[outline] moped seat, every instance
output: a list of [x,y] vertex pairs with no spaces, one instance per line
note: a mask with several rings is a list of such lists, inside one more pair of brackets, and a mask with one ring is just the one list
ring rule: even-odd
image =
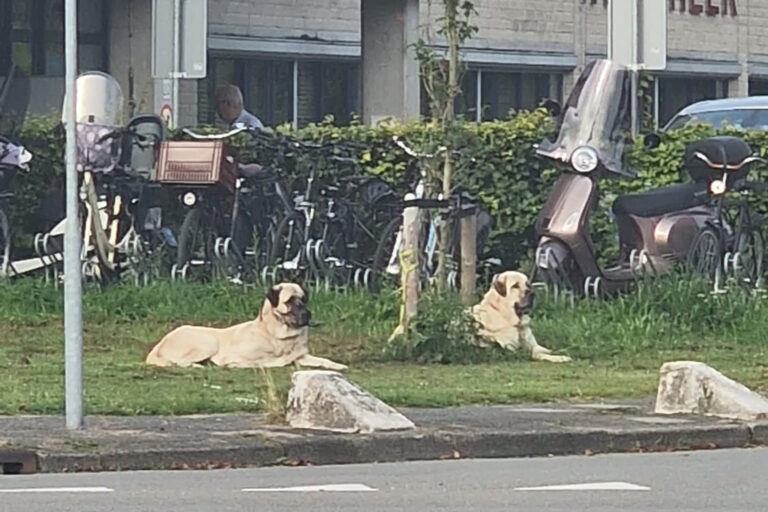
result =
[[641,193],[619,196],[613,204],[613,212],[617,215],[633,215],[641,217],[654,217],[675,211],[679,211],[706,204],[710,199],[708,184],[703,182],[682,184],[656,189]]

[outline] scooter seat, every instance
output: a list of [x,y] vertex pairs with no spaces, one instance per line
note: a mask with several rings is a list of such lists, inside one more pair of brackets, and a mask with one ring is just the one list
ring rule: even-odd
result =
[[698,183],[680,184],[648,191],[642,193],[619,196],[613,204],[613,212],[617,215],[634,215],[640,217],[653,217],[706,204],[710,200],[708,183]]

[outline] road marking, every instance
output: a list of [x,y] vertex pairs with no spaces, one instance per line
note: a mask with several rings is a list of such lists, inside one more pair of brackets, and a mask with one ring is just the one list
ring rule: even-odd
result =
[[322,485],[300,486],[276,488],[250,488],[242,489],[242,492],[374,492],[379,490],[362,484],[353,483],[351,484],[336,484]]
[[7,493],[5,494],[14,493],[103,493],[114,492],[114,489],[103,487],[60,487],[56,488],[27,488],[5,489],[0,489],[0,493]]
[[651,488],[624,482],[599,482],[597,483],[567,484],[568,485],[555,485],[532,487],[522,487],[514,489],[517,491],[647,491]]

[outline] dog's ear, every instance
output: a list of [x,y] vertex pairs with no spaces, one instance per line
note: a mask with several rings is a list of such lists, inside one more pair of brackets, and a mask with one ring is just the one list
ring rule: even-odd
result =
[[279,303],[280,289],[278,286],[274,286],[269,289],[266,297],[269,301],[273,308],[277,308]]
[[304,284],[305,283],[300,283],[299,285],[301,288],[304,294],[304,302],[307,303],[309,302],[309,287]]
[[493,279],[493,286],[495,290],[500,296],[505,297],[507,293],[506,284],[500,280],[498,275],[496,275]]

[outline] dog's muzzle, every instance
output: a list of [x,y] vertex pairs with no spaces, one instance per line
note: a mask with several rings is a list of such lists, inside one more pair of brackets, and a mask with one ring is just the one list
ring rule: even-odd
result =
[[528,314],[532,311],[534,305],[535,299],[535,293],[532,289],[528,289],[525,295],[521,301],[517,304],[515,306],[516,313],[520,316]]
[[311,320],[311,312],[308,310],[302,310],[296,313],[296,317],[297,327],[304,327],[308,326]]

